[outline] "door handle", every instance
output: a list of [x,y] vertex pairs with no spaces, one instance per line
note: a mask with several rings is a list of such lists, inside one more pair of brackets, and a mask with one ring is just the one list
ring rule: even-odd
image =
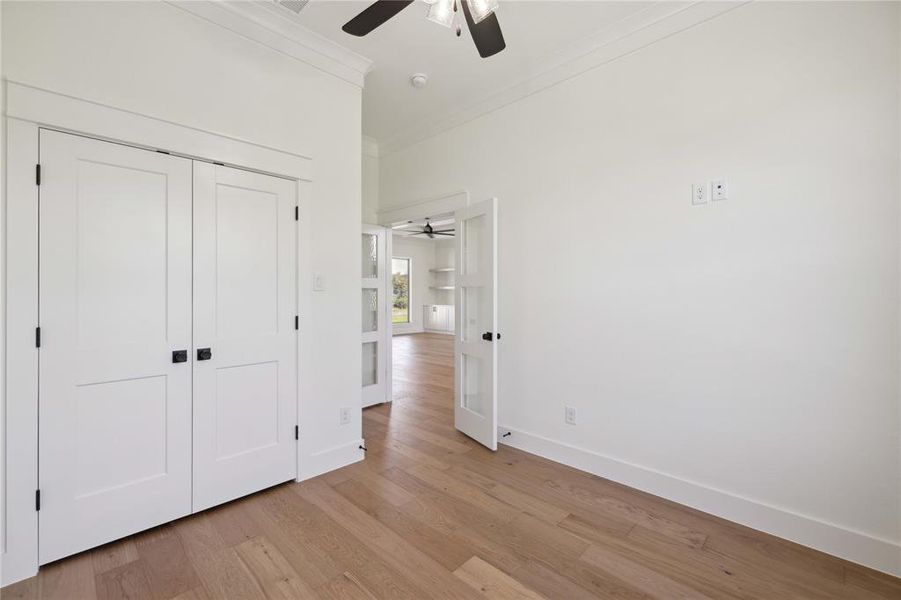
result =
[[210,360],[212,357],[212,353],[210,348],[201,348],[197,350],[197,360],[200,361]]
[[188,358],[187,350],[177,350],[172,352],[172,363],[182,363],[187,362]]
[[[486,332],[482,334],[482,339],[489,342],[494,340],[494,334],[491,332]],[[500,338],[500,334],[496,337]]]

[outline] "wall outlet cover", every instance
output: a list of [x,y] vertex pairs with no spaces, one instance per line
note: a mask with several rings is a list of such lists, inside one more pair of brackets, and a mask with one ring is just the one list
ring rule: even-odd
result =
[[569,406],[565,406],[565,421],[567,424],[574,425],[576,424],[576,408]]
[[708,199],[707,184],[705,183],[696,183],[692,185],[692,205],[698,205],[707,203]]
[[339,420],[341,425],[345,425],[351,423],[351,413],[349,407],[345,407],[340,409],[339,414]]

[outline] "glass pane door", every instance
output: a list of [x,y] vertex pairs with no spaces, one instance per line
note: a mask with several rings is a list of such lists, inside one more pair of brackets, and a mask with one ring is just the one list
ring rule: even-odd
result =
[[496,449],[497,439],[496,367],[497,363],[496,262],[496,202],[491,200],[458,210],[456,214],[456,240],[457,254],[456,291],[455,400],[455,427],[492,450]]

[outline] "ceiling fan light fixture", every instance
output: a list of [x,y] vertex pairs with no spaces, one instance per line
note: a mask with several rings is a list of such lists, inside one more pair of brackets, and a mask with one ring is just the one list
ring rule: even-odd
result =
[[496,11],[499,5],[497,0],[462,0],[467,3],[474,23],[479,23]]
[[449,28],[452,26],[454,17],[454,0],[437,0],[430,4],[427,16],[429,20]]

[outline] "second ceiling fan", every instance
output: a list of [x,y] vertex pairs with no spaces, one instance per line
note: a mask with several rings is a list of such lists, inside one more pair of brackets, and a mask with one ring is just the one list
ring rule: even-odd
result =
[[[461,6],[469,30],[480,56],[486,58],[494,55],[505,49],[505,42],[495,12],[498,5],[497,0],[424,0],[429,6],[428,19],[450,27],[453,23],[454,15]],[[377,0],[343,26],[342,31],[361,38],[386,22],[415,1],[413,0]],[[457,25],[457,35],[460,36],[460,29]]]

